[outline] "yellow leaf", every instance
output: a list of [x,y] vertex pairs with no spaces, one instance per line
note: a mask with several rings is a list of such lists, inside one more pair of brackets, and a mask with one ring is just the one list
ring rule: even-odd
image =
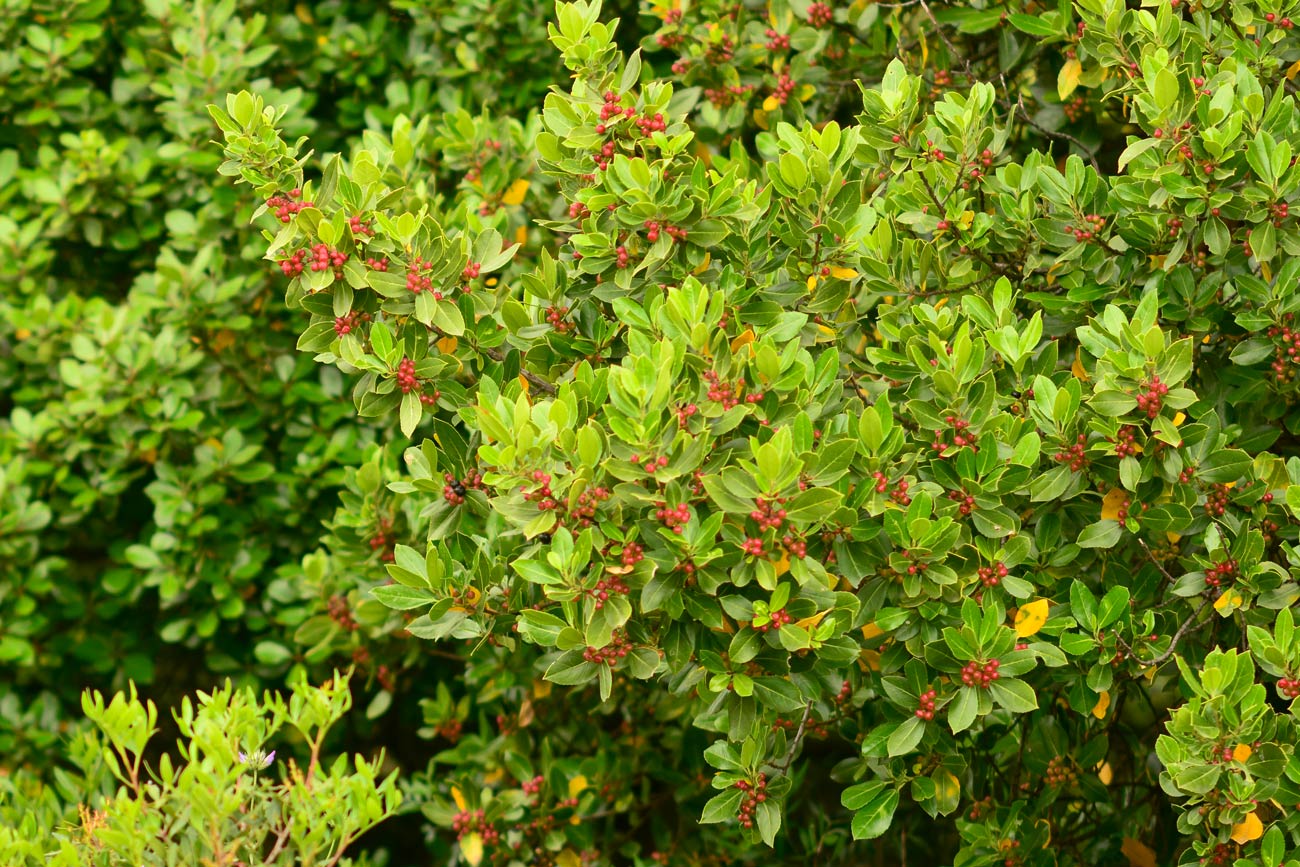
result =
[[535,719],[535,713],[533,704],[531,698],[525,697],[521,703],[520,709],[517,720],[519,727],[522,728],[529,726]]
[[1172,544],[1177,544],[1181,539],[1181,535],[1171,532],[1166,532],[1167,541]]
[[704,258],[698,267],[693,270],[693,274],[697,275],[707,270],[711,262],[711,256],[707,251]]
[[224,329],[217,333],[211,343],[212,349],[220,353],[236,343],[236,335],[230,329]]
[[1289,80],[1293,79],[1300,71],[1300,61],[1295,61],[1288,69],[1285,77]]
[[773,74],[779,76],[785,66],[786,61],[784,56],[779,56],[773,61],[772,68]]
[[815,87],[809,84],[801,87],[797,93],[797,97],[800,102],[804,102],[811,98],[815,95],[817,91]]
[[1014,627],[1018,637],[1027,637],[1036,634],[1045,623],[1048,617],[1050,603],[1045,599],[1039,599],[1020,607],[1016,614],[1014,621]]
[[859,276],[859,272],[851,268],[843,267],[833,267],[831,270],[831,276],[840,279],[847,280],[851,280]]
[[1184,422],[1186,418],[1185,414],[1181,412],[1177,412],[1173,419],[1173,424],[1175,427],[1180,426]]
[[867,649],[863,649],[860,654],[860,666],[865,670],[876,671],[880,671],[880,653],[876,651]]
[[527,394],[529,393],[530,387],[529,383],[526,377],[521,374],[518,378],[524,393]]
[[211,437],[206,440],[204,444],[209,446],[214,449],[220,451],[224,449],[223,443],[219,440],[213,437]]
[[541,679],[534,681],[532,693],[535,698],[542,699],[546,698],[551,694],[553,686],[550,682]]
[[1104,719],[1106,713],[1111,703],[1111,699],[1108,690],[1103,690],[1091,712],[1094,717],[1098,719]]
[[1214,608],[1221,612],[1230,611],[1240,606],[1243,601],[1243,597],[1239,592],[1232,590],[1228,590],[1221,595],[1214,603]]
[[32,333],[28,328],[20,328],[16,330],[15,335],[16,339],[21,340],[25,340],[30,338]]
[[468,806],[467,802],[463,794],[458,787],[454,786],[451,789],[451,794],[455,803],[460,811],[466,811]]
[[1081,353],[1081,349],[1077,348],[1075,358],[1071,369],[1074,376],[1078,379],[1085,382],[1090,379],[1082,363]]
[[1244,763],[1249,759],[1253,752],[1250,745],[1242,743],[1238,743],[1235,747],[1232,753],[1232,757],[1234,761]]
[[965,230],[970,229],[973,222],[974,212],[970,210],[967,210],[962,213],[958,220],[958,225],[960,229]]
[[520,178],[513,182],[502,197],[502,203],[509,206],[518,205],[522,203],[530,187],[529,180]]
[[317,36],[317,42],[319,46],[323,47],[328,45],[330,41],[330,37],[326,34],[323,33]]
[[783,552],[781,558],[777,561],[774,564],[776,575],[779,577],[789,572],[790,566],[790,560],[788,552]]
[[779,100],[773,95],[769,95],[764,101],[762,108],[763,112],[770,112],[776,110],[780,105]]
[[472,867],[476,867],[482,861],[484,853],[483,841],[480,833],[474,832],[460,839],[460,846],[464,860]]
[[314,24],[314,19],[312,15],[311,8],[307,3],[299,3],[295,5],[295,14],[303,24],[310,25]]
[[940,770],[935,779],[936,797],[941,802],[945,800],[955,803],[960,793],[960,783],[957,777],[947,770]]
[[815,291],[817,282],[817,275],[813,274],[808,277],[806,283],[807,288],[810,293]]
[[1255,811],[1250,811],[1242,822],[1233,827],[1231,837],[1236,843],[1244,845],[1249,842],[1260,838],[1263,834],[1263,825]]
[[505,776],[505,769],[500,767],[484,776],[484,783],[490,785],[494,785],[502,781]]
[[767,130],[769,129],[769,123],[767,117],[767,112],[761,109],[755,109],[752,114],[755,123],[760,129]]
[[884,631],[874,622],[862,626],[862,633],[864,640],[869,640],[884,634]]
[[1071,59],[1064,64],[1058,75],[1057,87],[1059,99],[1063,101],[1070,97],[1078,86],[1082,72],[1081,63],[1076,59]]
[[577,775],[570,780],[568,786],[569,798],[575,797],[587,788],[589,784],[587,778],[583,775]]
[[1266,262],[1259,262],[1261,272],[1267,282],[1271,282],[1272,279],[1271,270]]
[[1125,837],[1122,842],[1121,851],[1128,859],[1131,867],[1156,867],[1156,854],[1151,848],[1133,838]]
[[1105,496],[1102,503],[1101,518],[1104,520],[1119,520],[1119,512],[1128,498],[1128,493],[1121,488],[1112,488]]
[[1105,785],[1109,786],[1113,779],[1113,771],[1108,762],[1103,761],[1097,768],[1098,779]]
[[456,337],[452,336],[448,336],[438,340],[436,343],[437,348],[442,352],[446,354],[453,354],[458,346],[458,341]]
[[521,225],[516,229],[515,236],[515,242],[522,246],[527,244],[528,238],[528,229],[527,225]]
[[747,329],[731,341],[730,348],[733,353],[737,352],[741,348],[751,343],[755,340],[755,334],[751,327]]
[[581,867],[582,862],[580,857],[570,849],[564,849],[556,858],[556,862],[557,867]]
[[811,630],[816,627],[831,609],[827,609],[796,622],[796,625],[806,630]]

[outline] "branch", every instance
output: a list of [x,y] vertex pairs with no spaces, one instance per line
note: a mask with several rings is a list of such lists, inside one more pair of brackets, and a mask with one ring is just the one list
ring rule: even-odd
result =
[[1185,620],[1175,634],[1168,649],[1152,660],[1143,665],[1152,666],[1161,664],[1173,655],[1180,641],[1189,629],[1193,623],[1210,603],[1208,596],[1196,611]]
[[777,766],[783,774],[787,772],[791,764],[805,734],[807,723],[813,706],[811,702],[805,706],[805,709],[795,736],[786,756],[782,764]]
[[[520,373],[529,383],[547,394],[555,394],[557,390],[556,386],[547,380],[521,367]],[[498,362],[504,362],[504,354],[498,350],[490,348],[483,348],[479,350],[487,357]]]

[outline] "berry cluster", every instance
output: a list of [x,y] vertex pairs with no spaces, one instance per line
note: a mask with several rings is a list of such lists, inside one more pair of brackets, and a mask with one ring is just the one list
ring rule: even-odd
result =
[[769,51],[787,51],[790,47],[790,35],[782,34],[771,28],[767,28],[764,33],[768,40],[765,44],[765,48]]
[[1269,205],[1269,213],[1275,227],[1280,228],[1289,215],[1289,207],[1287,203],[1283,202]]
[[1159,375],[1152,375],[1151,379],[1141,387],[1145,390],[1139,392],[1136,397],[1138,408],[1146,413],[1149,418],[1153,419],[1157,417],[1163,407],[1163,399],[1169,392],[1168,386],[1161,381]]
[[1056,463],[1068,463],[1072,472],[1078,472],[1088,467],[1089,461],[1086,455],[1086,445],[1087,439],[1086,435],[1082,433],[1078,435],[1075,443],[1057,452],[1054,456]]
[[999,585],[1002,579],[1008,575],[1008,571],[1005,565],[1000,562],[987,566],[982,566],[978,568],[977,573],[980,580],[985,587],[994,587]]
[[1049,762],[1044,775],[1044,783],[1049,786],[1062,786],[1071,784],[1078,780],[1078,772],[1072,765],[1068,758],[1060,756],[1054,756]]
[[959,512],[961,516],[968,516],[976,507],[975,498],[964,491],[960,490],[955,490],[947,492],[947,498],[959,503]]
[[669,508],[665,502],[658,501],[655,517],[674,533],[679,535],[683,532],[682,527],[689,522],[691,515],[688,506],[684,503]]
[[874,488],[877,493],[888,493],[889,498],[896,503],[907,507],[911,502],[911,497],[907,492],[911,484],[905,479],[900,479],[896,485],[890,489],[887,477],[883,472],[877,471],[872,474],[875,483]]
[[993,681],[1000,679],[999,669],[1000,661],[995,659],[983,664],[972,661],[966,664],[961,671],[961,679],[964,686],[975,686],[986,690]]
[[1227,843],[1218,843],[1207,856],[1200,859],[1201,863],[1210,867],[1227,867],[1232,864],[1238,859],[1232,845]]
[[780,497],[773,500],[768,500],[760,496],[755,499],[756,507],[748,516],[759,525],[760,532],[768,529],[777,530],[781,529],[782,524],[786,517],[787,513],[783,506],[786,500]]
[[716,108],[725,108],[734,104],[750,91],[754,89],[754,85],[750,84],[733,85],[717,88],[705,88],[703,92],[704,97]]
[[1076,241],[1083,242],[1091,241],[1098,238],[1105,225],[1106,219],[1097,214],[1089,214],[1084,219],[1084,227],[1066,228],[1075,235]]
[[553,306],[546,308],[546,320],[557,333],[567,333],[573,330],[573,324],[564,320],[570,309],[568,306]]
[[790,623],[794,620],[789,611],[782,607],[780,611],[773,611],[767,615],[768,619],[760,628],[758,624],[754,624],[754,628],[761,632],[767,632],[768,629],[775,629],[778,633],[784,625]]
[[915,712],[915,716],[920,719],[928,721],[933,720],[936,706],[935,701],[937,693],[934,689],[930,689],[918,696],[918,706]]
[[494,845],[499,842],[500,834],[493,824],[485,821],[485,815],[483,810],[465,811],[458,813],[453,817],[452,826],[459,840],[471,833],[478,833],[482,839],[485,845]]
[[[577,527],[590,527],[594,523],[597,509],[600,503],[608,499],[611,495],[609,490],[601,486],[582,490],[567,517],[569,521],[574,521]],[[562,526],[566,521],[566,516],[560,516],[558,521]]]
[[705,62],[714,66],[726,63],[733,59],[735,47],[733,38],[728,34],[722,33],[717,40],[709,43],[706,48],[705,55]]
[[380,558],[386,562],[390,562],[394,559],[393,546],[396,540],[391,532],[392,527],[390,519],[381,518],[378,522],[378,526],[374,534],[369,540],[369,545],[372,550],[384,550]]
[[698,413],[698,408],[696,404],[692,403],[677,408],[676,412],[678,417],[679,426],[683,428],[687,427],[689,419]]
[[590,215],[590,211],[585,203],[579,201],[575,201],[570,204],[568,211],[570,219],[580,219]]
[[[973,451],[978,451],[977,436],[970,428],[969,422],[955,415],[947,415],[944,421],[950,426],[947,431],[936,431],[934,442],[932,446],[940,458],[945,457],[944,452],[949,449],[953,449],[970,446]],[[944,442],[945,432],[952,437],[950,442]]]
[[1265,13],[1265,21],[1269,23],[1277,23],[1279,27],[1286,30],[1290,30],[1294,25],[1293,21],[1288,17],[1284,17],[1279,20],[1274,13]]
[[444,473],[445,484],[443,494],[445,501],[454,506],[464,504],[466,493],[472,489],[483,489],[482,476],[479,472],[473,472],[459,480],[451,473]]
[[624,543],[622,551],[621,561],[623,565],[629,567],[634,566],[644,559],[644,548],[638,543],[634,541],[629,541]]
[[302,273],[303,269],[303,262],[305,255],[305,250],[299,250],[287,258],[280,260],[278,264],[284,276],[291,278]]
[[597,134],[604,134],[607,128],[604,122],[614,119],[620,116],[632,117],[636,112],[631,108],[622,108],[621,103],[621,97],[613,91],[606,91],[603,95],[603,103],[600,113],[602,123],[597,125],[596,130]]
[[1274,372],[1276,380],[1280,383],[1286,382],[1294,378],[1294,368],[1300,364],[1300,329],[1292,329],[1293,315],[1289,313],[1284,316],[1283,325],[1271,327],[1267,333],[1275,345],[1275,357],[1271,366]]
[[765,773],[759,773],[756,780],[752,783],[744,780],[736,781],[735,787],[747,793],[747,797],[740,804],[737,817],[740,825],[748,829],[753,827],[755,819],[754,815],[757,805],[766,801],[766,777]]
[[304,209],[314,206],[312,201],[293,201],[301,197],[301,190],[296,188],[284,196],[273,196],[265,202],[267,207],[275,210],[275,216],[280,222],[285,224],[289,223],[294,216]]
[[913,575],[922,574],[928,571],[928,563],[917,554],[909,550],[906,555],[910,562],[906,570],[908,575]]
[[630,589],[621,576],[617,575],[607,575],[599,579],[594,589],[588,591],[594,601],[594,609],[601,610],[611,594],[626,595]]
[[1080,95],[1067,102],[1062,105],[1062,109],[1067,119],[1071,122],[1076,122],[1087,112],[1088,108],[1086,99]]
[[386,258],[378,258],[366,257],[365,262],[366,266],[371,270],[382,272],[388,272],[389,260]]
[[524,793],[530,795],[539,795],[544,779],[543,775],[537,775],[530,779],[522,782],[521,787]]
[[1280,695],[1290,699],[1300,698],[1300,679],[1282,678],[1277,681],[1277,687]]
[[616,267],[621,270],[627,268],[630,263],[630,254],[625,246],[619,245],[615,249],[616,259]]
[[969,813],[969,817],[970,821],[978,821],[993,811],[993,800],[991,796],[987,796],[974,802]]
[[782,539],[782,544],[786,549],[792,559],[804,559],[807,555],[807,546],[806,541],[787,534]]
[[602,170],[606,169],[616,153],[616,147],[614,142],[610,141],[604,143],[599,151],[593,155],[593,159],[598,169]]
[[461,277],[463,282],[467,283],[475,279],[479,276],[481,269],[481,263],[474,262],[470,262],[462,271]]
[[372,237],[375,233],[368,223],[366,223],[360,215],[349,217],[349,226],[354,237]]
[[347,259],[348,255],[323,243],[318,243],[312,247],[312,256],[311,271],[320,272],[333,269],[337,275],[342,275],[340,270]]
[[644,226],[647,230],[647,241],[652,243],[656,242],[659,238],[661,230],[670,236],[669,237],[679,241],[684,241],[687,237],[687,230],[683,228],[670,225],[653,220],[646,220]]
[[396,370],[396,380],[399,388],[403,394],[420,390],[420,383],[415,373],[415,363],[408,357],[403,357]]
[[1133,426],[1123,425],[1118,429],[1115,441],[1115,450],[1116,456],[1122,458],[1136,455],[1140,448],[1136,440],[1136,430]]
[[807,12],[809,24],[816,28],[823,28],[831,24],[833,12],[831,7],[827,2],[813,2],[808,8]]
[[359,625],[352,615],[350,608],[345,598],[341,595],[335,594],[328,601],[328,616],[346,631],[355,631]]
[[1206,584],[1212,587],[1219,587],[1225,583],[1231,583],[1238,575],[1239,563],[1234,559],[1228,559],[1206,569]]
[[611,668],[615,667],[632,650],[632,645],[624,630],[615,630],[610,644],[603,648],[586,647],[583,652],[583,657],[585,661],[597,664],[603,664]]
[[766,553],[763,542],[761,538],[753,538],[747,537],[740,546],[743,553],[747,556],[760,557],[764,557]]
[[425,272],[430,271],[434,268],[434,262],[426,261],[417,256],[413,258],[408,266],[406,281],[406,286],[408,290],[417,295],[422,292],[431,292],[435,300],[442,300],[442,292],[434,291],[431,277]]
[[355,329],[359,315],[356,311],[352,311],[341,317],[335,317],[334,325],[334,329],[337,335],[341,337],[350,333]]
[[644,116],[637,119],[636,124],[642,135],[648,137],[655,132],[661,132],[666,130],[666,125],[662,113],[656,113],[652,116]]
[[556,508],[557,504],[550,487],[551,475],[540,470],[536,470],[531,473],[531,481],[538,483],[538,487],[530,492],[526,486],[521,486],[520,490],[525,501],[536,501],[541,511],[548,511]]
[[1207,493],[1204,509],[1207,515],[1213,518],[1223,516],[1229,503],[1229,487],[1225,484],[1213,484]]
[[786,105],[794,90],[796,83],[792,77],[788,73],[782,72],[778,79],[773,95],[780,105]]
[[640,464],[642,469],[647,473],[652,474],[668,465],[669,461],[668,456],[648,457],[643,462],[640,455],[635,454],[630,457],[631,464]]

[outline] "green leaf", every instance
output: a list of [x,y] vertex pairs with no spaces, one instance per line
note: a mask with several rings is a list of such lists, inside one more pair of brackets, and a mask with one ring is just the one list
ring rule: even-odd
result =
[[979,701],[977,690],[973,687],[961,687],[956,697],[948,708],[948,722],[953,733],[957,734],[969,728],[973,723],[978,713]]
[[992,681],[989,685],[989,690],[992,698],[1000,706],[1014,713],[1025,713],[1037,709],[1038,705],[1034,690],[1024,681],[1013,679],[999,679]]
[[887,745],[889,757],[894,757],[908,754],[919,744],[925,733],[925,721],[916,716],[912,716],[902,723],[889,738]]
[[429,604],[438,599],[431,590],[399,584],[393,584],[373,588],[371,592],[374,597],[387,607],[399,610],[409,610]]

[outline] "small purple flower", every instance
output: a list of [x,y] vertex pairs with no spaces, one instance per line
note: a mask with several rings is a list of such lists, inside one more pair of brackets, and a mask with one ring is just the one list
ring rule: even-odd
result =
[[276,753],[273,749],[270,753],[263,753],[259,750],[256,750],[250,755],[240,751],[238,756],[240,763],[245,764],[251,767],[255,770],[267,769],[274,760]]

